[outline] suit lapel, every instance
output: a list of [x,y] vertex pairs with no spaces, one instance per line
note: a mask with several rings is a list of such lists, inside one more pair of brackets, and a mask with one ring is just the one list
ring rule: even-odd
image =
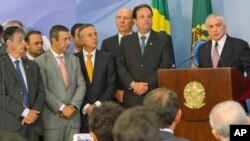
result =
[[51,50],[48,50],[46,54],[46,56],[48,63],[47,64],[50,69],[54,70],[55,74],[59,77],[58,78],[62,79],[60,80],[64,85],[64,81],[60,71],[60,69],[56,59],[52,53]]
[[230,44],[231,40],[231,36],[230,38],[227,34],[227,37],[222,51],[220,56],[220,60],[218,66],[219,67],[227,66],[226,63],[227,65],[226,61],[228,60],[228,57],[230,57],[232,52],[231,47],[231,42]]
[[155,46],[155,42],[157,37],[156,32],[155,32],[151,30],[151,32],[148,40],[146,45],[142,60],[142,62],[149,53],[150,53],[151,49]]
[[94,68],[93,72],[93,76],[92,83],[94,82],[98,73],[98,71],[101,65],[102,61],[101,55],[99,50],[96,50],[95,61],[94,66],[93,70]]
[[68,85],[66,86],[69,86],[71,78],[70,78],[72,71],[72,67],[71,69],[72,64],[72,60],[70,58],[70,54],[66,53],[64,53],[64,59],[66,68],[68,81]]
[[32,74],[30,69],[29,68],[29,64],[27,60],[22,58],[23,67],[25,72],[27,83],[28,91],[29,91],[31,87],[31,83],[32,81],[31,78],[32,80],[31,75]]
[[7,71],[8,69],[7,73],[10,71],[14,76],[17,81],[21,84],[21,83],[19,79],[14,65],[12,61],[9,56],[10,55],[7,55],[7,59],[6,68],[8,68]]
[[140,61],[142,58],[141,49],[140,45],[140,41],[138,35],[139,37],[138,33],[135,34],[131,37],[133,37],[131,41],[131,46],[134,51],[135,49],[135,54],[138,58]]
[[211,52],[212,48],[212,40],[209,40],[206,45],[205,47],[204,56],[206,56],[208,57],[204,59],[208,60],[208,67],[212,67],[211,68],[213,67],[212,62]]

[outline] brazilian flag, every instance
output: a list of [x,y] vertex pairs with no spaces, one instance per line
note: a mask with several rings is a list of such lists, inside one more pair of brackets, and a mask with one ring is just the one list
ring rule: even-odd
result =
[[[171,30],[169,14],[168,5],[167,0],[152,0],[153,19],[153,22],[152,29],[158,32],[163,32],[168,34],[171,35]],[[173,46],[171,46],[172,52],[173,52],[172,57],[172,66],[174,69],[175,65],[175,60]]]
[[193,0],[193,4],[192,19],[192,39],[191,56],[193,56],[194,54],[193,60],[191,63],[191,67],[194,68],[196,68],[198,64],[198,48],[208,40],[209,40],[209,36],[207,32],[207,30],[205,24],[206,17],[212,13],[212,7],[211,0]]

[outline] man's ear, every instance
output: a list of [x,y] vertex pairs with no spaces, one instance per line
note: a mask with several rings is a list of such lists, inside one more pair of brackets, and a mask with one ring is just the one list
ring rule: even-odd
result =
[[181,109],[179,109],[176,114],[176,116],[174,122],[179,123],[181,119],[181,115],[182,113]]
[[248,121],[246,121],[248,125],[249,124],[250,126],[250,117],[248,115],[246,120]]
[[92,137],[93,141],[98,141],[98,140],[94,132],[90,131],[90,136]]
[[13,43],[12,42],[9,38],[6,42],[6,46],[9,46]]
[[219,135],[218,134],[214,129],[210,130],[212,131],[212,133],[216,139],[216,140],[220,141],[221,140]]

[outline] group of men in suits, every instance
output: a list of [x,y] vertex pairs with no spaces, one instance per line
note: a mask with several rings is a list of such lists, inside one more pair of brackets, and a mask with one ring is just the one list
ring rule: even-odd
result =
[[[61,25],[56,25],[51,28],[50,33],[51,48],[41,55],[37,53],[33,59],[37,57],[34,62],[22,57],[25,47],[31,47],[32,44],[40,47],[43,43],[39,32],[30,33],[26,38],[26,44],[24,41],[24,31],[19,27],[14,26],[6,29],[4,36],[4,42],[6,46],[7,53],[0,56],[1,65],[0,70],[0,83],[2,87],[0,93],[0,108],[1,118],[0,128],[18,132],[28,139],[34,141],[39,140],[39,136],[44,132],[44,141],[65,141],[72,140],[73,134],[80,132],[89,132],[88,127],[88,116],[92,111],[95,106],[99,106],[102,102],[113,100],[115,97],[126,109],[138,105],[142,105],[144,98],[149,91],[158,87],[157,69],[162,68],[171,68],[172,56],[173,53],[171,37],[169,35],[156,32],[152,29],[152,19],[153,13],[151,7],[146,4],[137,5],[133,10],[126,8],[121,8],[116,15],[117,34],[104,40],[101,47],[101,51],[97,49],[98,39],[95,27],[91,24],[82,24],[76,27],[74,37],[83,48],[74,55],[67,53],[70,43],[70,34],[68,29]],[[223,17],[213,14],[206,19],[206,24],[209,34],[212,39],[199,48],[199,67],[235,67],[243,73],[245,71],[248,77],[250,76],[250,50],[248,44],[244,41],[239,39],[233,38],[226,34],[226,27]],[[134,33],[132,30],[133,23],[137,26],[138,31]],[[216,50],[217,56],[213,57]],[[44,118],[44,125],[42,118]]]

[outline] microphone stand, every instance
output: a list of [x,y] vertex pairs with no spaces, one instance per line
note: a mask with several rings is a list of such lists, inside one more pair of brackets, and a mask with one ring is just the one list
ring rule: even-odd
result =
[[196,55],[193,55],[183,61],[177,65],[176,66],[175,68],[179,68],[180,66],[194,57]]

